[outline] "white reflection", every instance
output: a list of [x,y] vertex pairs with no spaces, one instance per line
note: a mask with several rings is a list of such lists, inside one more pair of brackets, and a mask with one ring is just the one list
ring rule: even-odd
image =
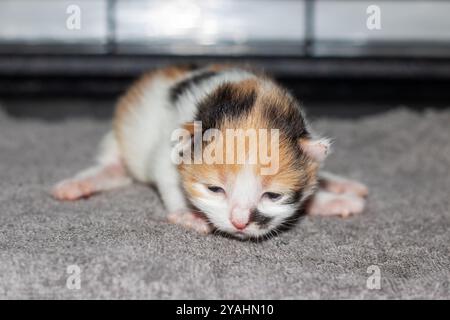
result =
[[165,36],[182,36],[191,32],[192,29],[198,28],[201,22],[202,14],[201,8],[196,1],[182,0],[176,0],[172,1],[167,1],[157,6],[152,7],[147,11],[146,18],[151,21],[149,33],[152,34],[156,33]]
[[186,46],[197,44],[209,46],[218,44],[229,45],[244,45],[249,42],[286,41],[298,43],[304,38],[304,23],[302,19],[304,15],[304,5],[302,1],[283,0],[275,1],[264,1],[264,5],[260,5],[258,1],[252,0],[241,0],[237,1],[221,0],[119,0],[117,8],[117,38],[120,43],[143,43],[154,44],[155,46],[168,44],[172,47],[179,46],[186,50]]
[[216,43],[217,41],[218,23],[217,19],[212,18],[208,18],[203,21],[199,31],[197,35],[197,40],[199,44],[206,45],[211,45]]

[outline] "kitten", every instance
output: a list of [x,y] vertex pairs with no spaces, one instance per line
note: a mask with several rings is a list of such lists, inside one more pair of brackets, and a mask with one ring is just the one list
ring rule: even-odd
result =
[[168,220],[205,234],[217,230],[242,238],[256,238],[265,236],[292,221],[301,209],[312,215],[335,215],[346,216],[362,212],[368,190],[363,184],[319,171],[321,164],[329,152],[330,146],[329,140],[314,136],[306,122],[298,102],[284,89],[267,77],[238,67],[219,65],[214,65],[201,68],[183,67],[168,67],[147,73],[130,88],[118,102],[112,128],[102,141],[96,165],[56,185],[51,192],[59,200],[75,200],[102,191],[127,185],[134,180],[146,183],[154,183],[159,190],[168,213]]

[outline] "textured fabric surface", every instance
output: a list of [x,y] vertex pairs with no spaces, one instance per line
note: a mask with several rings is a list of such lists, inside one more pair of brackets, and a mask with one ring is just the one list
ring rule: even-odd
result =
[[[367,210],[362,215],[344,220],[337,218],[305,218],[293,229],[267,241],[258,243],[238,241],[218,236],[202,236],[164,222],[164,210],[156,192],[147,186],[138,185],[106,193],[76,202],[58,202],[48,197],[47,190],[52,184],[91,164],[97,142],[108,127],[107,121],[83,119],[49,122],[33,119],[15,119],[0,113],[0,298],[184,298],[215,299],[254,298],[258,299],[279,298],[450,298],[450,212],[450,111],[426,111],[420,113],[400,109],[356,120],[320,119],[314,123],[316,130],[334,138],[334,152],[324,166],[331,171],[364,181],[371,189]],[[66,287],[68,265],[80,266],[81,289],[72,291]],[[380,269],[381,289],[367,289],[368,269],[372,264]]]

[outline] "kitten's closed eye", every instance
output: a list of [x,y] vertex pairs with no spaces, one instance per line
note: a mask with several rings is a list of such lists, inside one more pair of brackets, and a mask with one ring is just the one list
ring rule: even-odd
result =
[[278,193],[272,192],[266,192],[263,194],[263,198],[264,197],[272,201],[276,201],[280,199],[281,199],[282,195]]
[[207,186],[208,190],[209,190],[214,193],[225,193],[225,190],[222,188],[217,186],[213,186],[209,185],[211,186]]

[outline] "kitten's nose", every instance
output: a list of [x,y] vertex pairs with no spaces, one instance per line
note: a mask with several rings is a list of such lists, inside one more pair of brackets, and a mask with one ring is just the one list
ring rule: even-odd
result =
[[248,224],[248,222],[239,221],[232,219],[231,220],[231,224],[232,222],[233,226],[239,230],[241,230],[245,229]]
[[237,206],[233,208],[233,209],[230,216],[230,220],[233,225],[236,229],[241,230],[245,229],[249,223],[249,209]]

